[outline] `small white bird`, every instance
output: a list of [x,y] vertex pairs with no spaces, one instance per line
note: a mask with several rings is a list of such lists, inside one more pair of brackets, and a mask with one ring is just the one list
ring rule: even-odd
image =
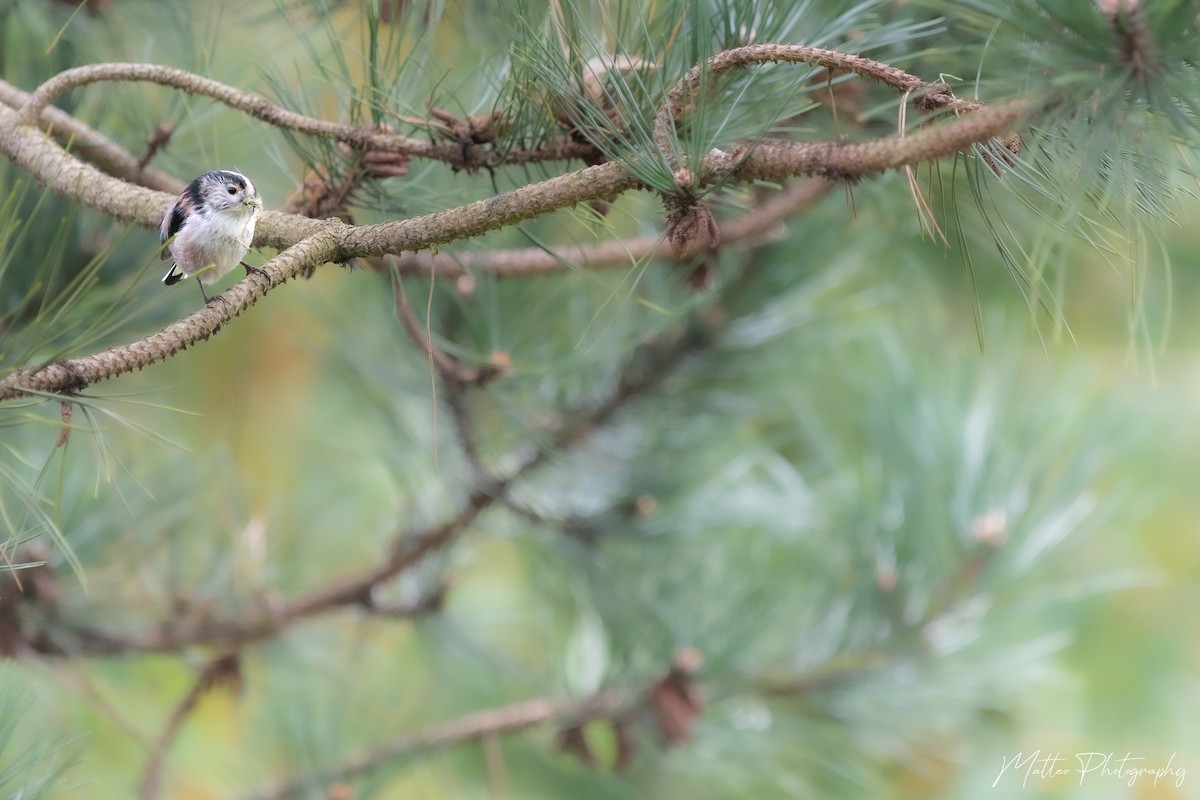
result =
[[208,297],[203,285],[217,281],[240,263],[248,273],[255,272],[266,276],[265,272],[242,261],[252,242],[257,218],[263,205],[252,182],[244,175],[234,171],[218,170],[199,176],[180,195],[164,217],[160,229],[160,239],[164,246],[161,258],[173,257],[175,263],[162,279],[165,285],[172,285],[185,278],[197,277],[206,305],[221,296]]

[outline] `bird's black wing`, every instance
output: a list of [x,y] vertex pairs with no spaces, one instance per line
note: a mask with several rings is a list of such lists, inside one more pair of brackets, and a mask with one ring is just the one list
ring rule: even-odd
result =
[[170,254],[169,250],[166,246],[168,242],[173,236],[177,234],[182,227],[186,218],[184,211],[177,203],[165,219],[160,230],[160,240],[163,245],[161,252],[161,258],[164,260],[168,258]]
[[188,185],[181,193],[164,219],[160,227],[160,242],[164,245],[160,256],[164,261],[170,254],[166,244],[181,230],[189,216],[199,210],[202,205],[201,195],[203,175]]

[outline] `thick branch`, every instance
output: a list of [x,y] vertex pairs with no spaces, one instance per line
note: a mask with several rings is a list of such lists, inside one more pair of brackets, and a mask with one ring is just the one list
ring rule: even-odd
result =
[[[609,199],[641,185],[621,164],[607,163],[563,175],[464,206],[411,219],[366,226],[354,226],[275,212],[264,213],[256,231],[255,244],[290,249],[268,263],[272,286],[326,261],[416,251],[474,236],[582,202]],[[693,168],[701,186],[724,181],[780,180],[801,176],[818,176],[837,180],[853,179],[951,155],[1010,131],[1029,110],[1025,103],[1013,103],[976,109],[955,119],[911,133],[859,144],[762,142],[745,152],[715,153]],[[153,364],[211,335],[270,289],[257,278],[245,280],[226,295],[228,302],[202,310],[145,339],[99,353],[0,378],[0,401],[32,392],[76,391],[91,383]],[[173,197],[118,180],[73,157],[36,128],[21,123],[18,113],[0,106],[0,150],[56,192],[121,221],[157,226]],[[25,112],[36,119],[49,99],[78,81],[98,75],[134,75],[150,81],[165,74],[223,97],[233,90],[180,71],[150,71],[146,65],[96,65],[115,68],[110,72],[72,70],[46,83],[26,105]],[[254,95],[241,97],[251,109],[271,106]],[[367,137],[362,143],[375,149],[384,143]],[[740,63],[733,55],[728,63]]]
[[[451,253],[441,249],[435,259],[429,252],[404,252],[396,256],[389,256],[401,274],[427,275],[432,273],[453,278],[466,273],[485,273],[501,277],[526,277],[561,272],[565,262],[587,269],[626,268],[647,260],[676,260],[676,255],[662,234],[615,239],[592,245],[562,246],[549,253],[543,248],[527,248]],[[742,244],[755,244],[777,232],[786,220],[810,208],[838,184],[820,179],[810,179],[791,186],[739,218],[725,221],[719,225],[723,249]],[[681,257],[685,259],[693,257],[704,249],[699,243],[691,243]]]
[[855,144],[836,142],[813,143],[770,141],[760,143],[745,154],[734,152],[708,157],[705,168],[711,182],[726,174],[743,181],[752,179],[776,181],[799,175],[814,175],[833,179],[854,180],[907,166],[930,162],[963,151],[1011,132],[1030,113],[1029,105],[1021,101],[1013,101],[983,108],[944,124],[935,124],[912,133]]
[[[851,145],[838,142],[806,143],[762,142],[747,153],[711,155],[697,172],[703,186],[732,178],[739,181],[772,180],[804,176],[861,177],[944,157],[1008,132],[1029,109],[1021,103],[1012,103],[978,110],[947,123],[910,134]],[[608,199],[641,185],[621,165],[609,163],[569,173],[461,207],[401,221],[365,226],[346,226],[339,231],[339,259],[419,250],[473,236],[589,200]],[[156,228],[173,197],[116,180],[75,159],[36,130],[17,124],[14,113],[0,108],[0,150],[54,190],[117,219]],[[256,245],[285,248],[321,229],[324,222],[270,211],[262,216],[256,234]]]
[[326,261],[334,251],[334,236],[319,234],[305,240],[264,264],[262,268],[270,278],[270,282],[255,273],[223,293],[223,301],[208,305],[159,331],[131,344],[117,346],[94,354],[52,363],[39,369],[18,371],[0,379],[0,401],[36,392],[65,392],[77,391],[95,382],[137,370],[165,359],[217,333],[224,324],[247,309],[274,287],[295,276],[308,265]]
[[[134,185],[105,173],[67,152],[38,128],[22,123],[18,112],[0,105],[0,151],[50,190],[122,223],[134,223],[150,228],[158,228],[167,210],[176,198],[172,194]],[[264,212],[256,228],[255,245],[284,249],[326,227],[327,222],[276,212]]]
[[[1029,113],[1028,104],[1016,101],[979,110],[911,133],[853,145],[835,141],[808,143],[764,141],[748,149],[711,153],[697,171],[701,187],[722,182],[779,181],[796,177],[820,177],[838,180],[860,178],[939,159],[1009,132]],[[593,199],[607,199],[642,185],[618,163],[608,163],[563,175],[461,207],[406,220],[345,228],[341,237],[342,257],[375,256],[403,251],[415,251],[469,237]]]
[[[183,191],[185,184],[172,176],[155,169],[141,166],[136,157],[123,147],[71,115],[51,106],[41,112],[39,119],[42,128],[63,145],[69,143],[72,151],[110,175],[137,184],[173,194]],[[30,100],[31,95],[0,79],[0,102],[15,110],[24,106]]]

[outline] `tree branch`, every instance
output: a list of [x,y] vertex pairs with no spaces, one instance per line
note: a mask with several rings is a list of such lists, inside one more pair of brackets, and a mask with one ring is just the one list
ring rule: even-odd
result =
[[503,155],[459,142],[436,143],[368,127],[328,121],[290,111],[260,96],[187,71],[155,64],[114,62],[88,65],[65,70],[43,83],[30,97],[20,112],[26,122],[33,123],[51,103],[67,91],[92,83],[112,81],[147,82],[175,88],[193,94],[207,97],[278,128],[334,140],[362,149],[397,153],[445,162],[458,169],[473,169],[504,164],[520,165],[550,160],[561,160],[595,155],[595,149],[588,144],[565,142],[528,150],[517,148],[506,151]]
[[[520,731],[540,724],[553,723],[576,725],[619,715],[633,702],[632,698],[620,692],[608,691],[580,700],[562,700],[538,699],[472,713],[456,719],[433,725],[418,733],[399,737],[324,772],[320,780],[330,783],[350,779],[377,768],[387,762],[412,755],[445,749],[486,736]],[[244,796],[242,800],[283,800],[311,787],[311,780],[290,779],[263,787]]]
[[[563,261],[589,269],[623,268],[647,260],[677,260],[676,255],[663,235],[655,234],[626,239],[615,239],[592,245],[561,246],[551,253],[540,247],[453,253],[440,249],[436,259],[428,252],[406,252],[386,257],[402,274],[425,275],[434,274],[454,278],[466,273],[485,273],[501,277],[529,277],[563,271]],[[838,184],[823,179],[813,178],[794,184],[741,217],[722,222],[719,227],[723,249],[736,244],[754,244],[775,233],[786,220],[812,207]],[[699,254],[703,248],[692,242],[681,257],[687,259]],[[387,269],[379,260],[372,259],[380,269]]]
[[270,281],[255,273],[223,293],[224,301],[208,305],[153,334],[131,344],[118,346],[91,355],[55,362],[39,369],[18,371],[0,379],[0,401],[34,393],[74,392],[98,381],[137,370],[165,359],[217,333],[227,322],[247,309],[274,287],[286,281],[310,263],[321,263],[335,251],[332,236],[318,235],[303,241],[267,262],[262,268]]
[[29,645],[45,655],[84,653],[116,655],[134,652],[171,652],[197,645],[217,645],[231,650],[272,637],[298,621],[353,606],[369,607],[374,588],[392,579],[433,552],[446,547],[520,480],[541,466],[554,453],[574,447],[607,422],[632,399],[658,387],[680,363],[684,355],[698,348],[697,335],[689,334],[670,341],[653,340],[640,346],[607,396],[585,412],[571,415],[549,435],[546,442],[505,477],[480,476],[455,515],[441,524],[420,530],[407,529],[396,536],[391,550],[381,562],[331,584],[251,615],[243,613],[224,619],[160,627],[134,637],[88,629],[73,631],[75,642],[67,644],[55,642],[52,631],[44,631],[30,638]]
[[[185,186],[184,182],[153,168],[143,168],[136,157],[123,147],[71,115],[56,108],[48,107],[41,112],[39,118],[42,128],[62,144],[70,144],[72,151],[108,174],[126,181],[173,194],[178,194]],[[0,79],[0,102],[12,109],[19,109],[29,102],[32,95]]]
[[140,796],[143,800],[157,800],[161,795],[161,779],[167,753],[188,715],[192,712],[203,694],[232,669],[236,670],[236,656],[225,652],[210,659],[200,671],[189,690],[173,710],[149,754],[141,783]]
[[853,73],[888,86],[901,93],[914,95],[919,109],[927,112],[941,107],[959,111],[974,111],[983,107],[982,103],[958,99],[944,83],[928,83],[916,76],[884,63],[863,57],[817,47],[780,44],[756,44],[722,51],[701,64],[694,67],[668,91],[666,100],[657,114],[653,137],[664,155],[675,168],[671,132],[694,101],[694,96],[705,76],[717,76],[729,71],[768,62],[803,63],[819,65],[828,70]]
[[[91,383],[154,364],[210,336],[273,287],[324,262],[421,250],[474,236],[582,202],[611,198],[641,185],[621,164],[608,163],[569,173],[467,205],[406,220],[359,226],[274,212],[263,213],[254,243],[286,250],[266,264],[270,285],[252,275],[225,294],[227,302],[205,308],[138,342],[0,377],[0,401],[38,392],[78,391]],[[21,120],[39,120],[49,101],[72,86],[101,79],[135,79],[176,84],[228,102],[271,121],[299,124],[294,115],[257,97],[182,71],[145,65],[111,64],[69,70],[44,83],[19,113],[0,106],[0,150],[54,191],[119,220],[156,227],[173,197],[116,179],[68,154],[45,134]],[[1026,103],[1014,102],[976,109],[956,119],[912,133],[853,145],[838,141],[811,143],[766,141],[727,153],[715,151],[692,170],[700,186],[730,181],[781,180],[806,175],[846,181],[947,156],[1010,131],[1029,111]],[[402,149],[404,137],[322,122],[296,128],[380,150]],[[733,50],[713,58],[717,64],[739,65],[751,59],[832,53],[808,48],[757,46]],[[904,86],[916,79],[889,67],[880,77]],[[866,60],[844,56],[848,65]],[[950,94],[937,102],[952,103]]]

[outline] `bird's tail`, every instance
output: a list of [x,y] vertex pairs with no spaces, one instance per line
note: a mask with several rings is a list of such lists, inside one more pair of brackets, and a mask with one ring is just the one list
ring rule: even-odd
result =
[[162,279],[163,284],[171,286],[188,276],[180,270],[176,264],[172,264],[172,266]]

